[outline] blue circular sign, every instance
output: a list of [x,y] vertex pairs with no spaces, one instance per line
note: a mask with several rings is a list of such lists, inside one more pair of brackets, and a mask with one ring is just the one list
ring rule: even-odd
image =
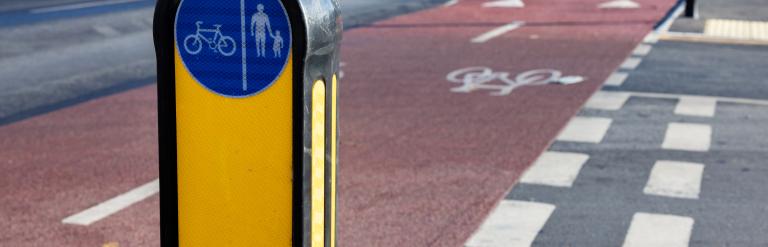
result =
[[206,88],[220,95],[230,97],[247,97],[259,93],[273,84],[282,73],[287,63],[291,44],[291,28],[286,9],[279,0],[234,0],[222,1],[200,0],[182,0],[177,11],[175,26],[175,35],[176,45],[184,65],[196,80]]

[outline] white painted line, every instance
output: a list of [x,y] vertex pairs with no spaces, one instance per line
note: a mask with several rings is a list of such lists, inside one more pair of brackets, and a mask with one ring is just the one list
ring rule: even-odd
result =
[[633,50],[632,55],[637,56],[645,56],[649,54],[652,49],[652,46],[647,44],[640,44]]
[[623,245],[623,247],[647,247],[652,246],[675,247],[688,247],[694,222],[694,218],[669,215],[642,213],[636,213],[633,218]]
[[523,175],[520,181],[522,183],[544,185],[559,187],[571,187],[583,166],[589,158],[589,155],[578,153],[572,153],[548,151],[542,154],[538,159]]
[[524,2],[521,0],[495,0],[497,1],[487,2],[483,4],[483,7],[489,8],[496,7],[517,8],[521,8],[525,6]]
[[639,8],[640,4],[631,0],[610,0],[612,1],[605,2],[598,5],[598,8],[615,9],[624,9]]
[[602,91],[598,91],[589,99],[585,105],[586,108],[604,110],[620,110],[629,98],[630,94],[628,93],[618,92]]
[[715,115],[717,100],[711,98],[703,97],[694,97],[688,96],[686,97],[681,97],[679,100],[674,112],[679,115],[684,115],[706,117],[712,117]]
[[659,36],[658,38],[658,34],[656,31],[652,31],[644,37],[643,42],[643,43],[650,44],[654,44],[658,42]]
[[155,179],[154,181],[150,182],[125,193],[108,200],[81,212],[68,217],[62,220],[62,223],[66,224],[81,225],[86,226],[107,217],[151,196],[159,192],[159,180]]
[[581,117],[574,117],[560,134],[557,139],[559,141],[586,142],[587,143],[600,143],[610,127],[613,119],[605,118]]
[[685,6],[684,2],[679,2],[673,11],[673,13],[656,28],[655,33],[667,33],[668,31],[671,27],[673,22],[683,13]]
[[102,25],[94,25],[93,28],[95,31],[102,35],[106,37],[112,37],[119,36],[121,33],[117,30],[111,27],[112,26]]
[[622,72],[614,72],[614,73],[610,75],[608,79],[605,81],[604,85],[609,86],[621,86],[628,77],[628,73]]
[[494,29],[490,31],[480,35],[476,37],[471,40],[472,43],[484,43],[494,38],[502,35],[508,32],[516,29],[524,25],[524,22],[520,21],[517,21],[510,23]]
[[634,57],[630,57],[626,59],[620,66],[621,69],[632,70],[636,69],[642,61],[642,59],[640,58]]
[[111,5],[126,3],[138,2],[143,0],[105,0],[103,1],[96,1],[81,3],[66,5],[57,6],[33,9],[28,12],[36,14],[48,13],[53,12],[73,10],[87,8]]
[[448,7],[458,4],[459,0],[451,0],[443,4],[443,7]]
[[768,106],[768,100],[762,100],[742,98],[721,97],[711,96],[688,95],[682,94],[653,93],[642,92],[622,91],[628,93],[629,93],[633,96],[642,97],[654,98],[671,99],[678,99],[684,97],[696,97],[710,99],[719,102],[742,104],[762,106]]
[[662,146],[663,149],[677,150],[692,151],[705,152],[709,150],[711,142],[712,129],[710,125],[701,124],[679,123],[669,123]]
[[534,202],[516,201],[504,200],[494,209],[478,230],[468,241],[464,247],[526,247],[530,246],[555,209],[555,205]]
[[704,164],[673,161],[666,161],[662,160],[656,162],[652,170],[648,181],[643,191],[645,194],[672,197],[694,199],[698,199],[699,197],[704,167]]

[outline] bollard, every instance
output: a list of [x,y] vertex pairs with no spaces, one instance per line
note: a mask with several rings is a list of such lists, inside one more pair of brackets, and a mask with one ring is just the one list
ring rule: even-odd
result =
[[154,20],[154,36],[158,73],[158,107],[161,237],[161,246],[274,246],[335,247],[337,139],[337,97],[340,43],[342,27],[338,0],[159,0],[156,5]]
[[698,8],[697,10],[696,0],[684,0],[685,2],[684,16],[686,17],[695,19],[698,18]]

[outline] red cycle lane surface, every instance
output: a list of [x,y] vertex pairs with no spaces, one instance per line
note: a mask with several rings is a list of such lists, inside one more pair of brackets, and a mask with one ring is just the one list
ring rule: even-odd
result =
[[16,123],[0,127],[0,246],[26,247],[30,246],[101,246],[106,243],[116,242],[123,246],[159,246],[159,220],[157,195],[95,223],[88,226],[69,225],[61,223],[63,219],[153,180],[157,178],[156,107],[155,86],[148,86],[121,94],[102,98]]
[[[340,90],[339,246],[461,246],[496,203],[514,184],[520,174],[548,145],[570,118],[672,5],[672,0],[640,0],[641,9],[601,10],[596,7],[601,1],[526,1],[525,9],[481,8],[483,1],[461,1],[458,5],[410,14],[344,33],[343,50],[346,74]],[[88,102],[52,113],[0,127],[0,246],[95,246],[114,241],[123,246],[159,246],[157,195],[88,226],[62,225],[62,219],[155,179],[157,175],[155,86],[149,86]],[[535,69],[552,69],[587,78],[585,82],[573,85],[522,86],[506,96],[490,96],[490,89],[458,94],[450,91],[461,84],[446,80],[446,75],[455,70],[473,66],[486,66],[497,72],[508,72],[511,78],[520,73]],[[523,26],[482,43],[470,43],[473,38],[512,21],[525,21]]]
[[[347,32],[342,45],[346,76],[341,83],[340,106],[339,237],[339,246],[462,246],[492,208],[514,184],[520,175],[549,144],[579,108],[673,5],[671,0],[639,1],[641,8],[601,10],[596,6],[604,1],[562,1],[552,0],[526,1],[525,8],[482,8],[484,1],[476,0],[399,17]],[[536,69],[552,69],[562,71],[563,75],[585,76],[586,81],[573,85],[553,85],[520,87],[507,96],[490,96],[491,90],[479,90],[467,93],[455,93],[450,90],[462,84],[447,81],[446,75],[453,71],[474,66],[485,66],[496,72],[508,72],[513,80],[517,74]],[[469,42],[478,36],[514,21],[526,22],[523,26],[482,43]]]

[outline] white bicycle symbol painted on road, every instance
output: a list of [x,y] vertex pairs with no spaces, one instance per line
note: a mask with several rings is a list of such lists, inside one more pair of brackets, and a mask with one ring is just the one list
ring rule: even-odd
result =
[[[189,54],[194,55],[200,53],[203,47],[203,42],[207,43],[210,49],[225,56],[232,56],[236,50],[236,44],[234,38],[222,34],[221,29],[222,25],[218,24],[212,25],[216,28],[210,29],[204,29],[200,27],[203,22],[198,20],[196,23],[197,29],[195,33],[187,36],[184,41],[184,48]],[[214,35],[210,39],[203,34],[208,33]]]
[[470,67],[454,71],[448,74],[446,78],[449,82],[461,83],[462,85],[451,89],[452,92],[461,93],[469,93],[478,90],[496,90],[489,95],[496,96],[503,96],[509,94],[518,87],[529,85],[564,84],[573,84],[583,82],[586,78],[579,76],[562,76],[562,72],[552,69],[542,69],[530,70],[519,74],[512,80],[509,72],[495,72],[491,69],[487,67]]

